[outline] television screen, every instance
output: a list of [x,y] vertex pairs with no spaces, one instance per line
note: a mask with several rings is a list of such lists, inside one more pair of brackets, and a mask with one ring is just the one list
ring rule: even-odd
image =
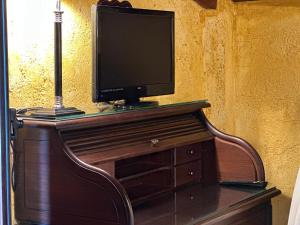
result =
[[124,99],[128,101],[134,101],[141,97],[161,95],[174,93],[174,12],[150,10],[114,7],[98,6],[93,9],[94,30],[93,39],[93,101],[96,102]]

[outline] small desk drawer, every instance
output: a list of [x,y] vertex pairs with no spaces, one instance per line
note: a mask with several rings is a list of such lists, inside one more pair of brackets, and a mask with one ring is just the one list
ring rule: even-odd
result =
[[200,182],[202,175],[201,165],[201,161],[199,160],[197,161],[196,161],[182,165],[175,167],[175,187],[192,182]]
[[196,160],[201,158],[201,153],[202,147],[201,143],[198,143],[194,144],[181,147],[175,149],[175,165],[177,165],[192,161]]

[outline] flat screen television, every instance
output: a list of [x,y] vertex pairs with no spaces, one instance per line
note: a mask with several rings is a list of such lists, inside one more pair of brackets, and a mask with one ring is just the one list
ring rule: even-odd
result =
[[129,104],[139,102],[139,97],[145,97],[172,94],[174,93],[174,12],[128,8],[101,6],[92,6],[93,35],[93,102],[104,102],[118,100],[124,100]]

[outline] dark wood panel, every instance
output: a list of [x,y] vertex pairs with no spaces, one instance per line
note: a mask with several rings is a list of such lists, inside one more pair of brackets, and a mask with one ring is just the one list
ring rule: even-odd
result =
[[201,158],[201,153],[202,147],[201,143],[197,143],[195,144],[182,146],[175,149],[175,165],[177,165],[192,161],[196,160]]
[[[199,125],[199,119],[198,122],[194,115],[186,114],[182,115],[172,116],[170,117],[158,118],[142,121],[137,121],[127,123],[127,122],[120,124],[115,125],[113,124],[102,126],[96,127],[89,127],[84,129],[76,130],[71,130],[63,132],[63,136],[65,141],[69,143],[78,142],[89,140],[97,139],[104,134],[100,132],[110,133],[119,132],[120,129],[125,132],[135,129],[138,129],[143,132],[143,128],[147,129],[150,125],[153,129],[157,129],[157,125],[163,126],[167,125],[171,126],[175,126],[183,124],[198,123]],[[206,127],[203,123],[201,127]],[[103,128],[99,131],[99,127]],[[80,140],[76,139],[78,138],[83,138]]]
[[268,211],[269,203],[265,203],[241,212],[237,213],[233,213],[233,215],[225,217],[222,217],[218,219],[219,221],[217,222],[199,223],[195,225],[271,225],[268,221],[269,214],[270,212]]
[[30,136],[30,129],[24,128],[19,134],[21,137],[23,132],[26,132],[27,139],[17,145],[21,151],[17,153],[17,162],[16,173],[18,174],[17,179],[16,202],[16,219],[23,221],[34,221],[38,223],[53,224],[78,224],[78,221],[84,221],[81,224],[133,224],[133,218],[131,212],[131,207],[126,193],[122,186],[112,177],[106,173],[93,167],[83,164],[75,158],[71,152],[64,152],[63,147],[59,141],[58,135],[52,132],[55,130],[41,131],[41,133],[47,133],[48,140],[34,140],[35,136]]
[[152,200],[150,200],[141,205],[134,207],[135,215],[135,225],[152,225],[156,224],[165,225],[177,225],[175,222],[174,211],[175,213],[175,205],[176,205],[174,201],[173,202],[175,193],[169,193],[164,195],[159,198]]
[[99,0],[97,4],[101,6],[105,6],[120,7],[132,8],[132,6],[130,2],[126,1],[110,0]]
[[209,9],[216,9],[217,7],[217,2],[219,1],[215,0],[193,0],[196,2],[201,6],[204,8]]
[[16,143],[16,191],[15,195],[16,217],[23,224],[32,221],[38,224],[64,225],[68,224],[87,225],[133,225],[132,204],[134,207],[137,225],[161,224],[166,225],[206,224],[250,224],[254,217],[263,225],[271,225],[271,216],[270,199],[280,193],[277,189],[256,191],[224,188],[218,185],[218,181],[223,180],[264,181],[264,170],[262,162],[255,149],[242,139],[225,134],[217,130],[207,120],[200,109],[210,104],[189,103],[170,107],[164,107],[140,111],[125,112],[112,115],[105,115],[59,122],[25,120],[25,128],[18,130],[18,139]]
[[202,183],[205,185],[209,185],[214,184],[218,182],[217,170],[217,166],[216,151],[215,144],[214,140],[209,140],[211,141],[206,141],[201,143],[202,145],[202,171],[203,169],[202,176]]
[[162,168],[171,168],[173,163],[173,152],[174,151],[170,150],[168,151],[164,151],[141,156],[127,159],[121,160],[116,161],[116,178],[120,179],[134,176],[135,177],[141,175],[139,174],[151,173],[152,171],[159,170]]
[[236,144],[218,138],[215,139],[216,145],[216,157],[217,161],[218,177],[220,181],[228,180],[241,181],[257,181],[258,179],[256,170],[255,166],[255,162],[247,152],[240,146]]
[[157,145],[153,145],[151,141],[144,143],[136,145],[128,146],[123,148],[113,149],[105,151],[101,151],[87,152],[83,154],[76,154],[77,157],[83,161],[89,164],[93,164],[103,162],[128,158],[162,151],[191,144],[197,143],[200,141],[204,141],[213,139],[213,136],[208,132],[201,132],[201,133],[179,136],[181,137],[169,138],[170,139],[160,141]]
[[217,166],[219,178],[221,180],[261,181],[265,181],[265,173],[263,163],[258,153],[249,143],[242,139],[237,137],[226,134],[218,130],[207,120],[203,113],[199,116],[205,121],[209,131],[215,136],[215,141]]
[[201,161],[199,160],[197,161],[191,162],[175,167],[175,186],[177,187],[185,184],[190,183],[200,182],[202,176]]
[[[226,225],[249,223],[251,221],[255,224],[261,222],[261,225],[270,225],[267,218],[271,215],[269,199],[278,194],[278,190],[274,189],[267,190],[259,189],[254,190],[242,188],[228,188],[217,185],[212,185],[203,187],[200,183],[199,185],[188,186],[184,188],[176,190],[174,194],[169,194],[161,197],[161,198],[148,202],[140,206],[134,208],[134,214],[137,219],[138,224],[146,223],[156,218],[161,218],[162,220],[168,215],[174,215],[175,225],[185,225],[189,224],[202,225]],[[172,225],[166,217],[164,225]],[[255,220],[255,216],[257,216],[258,221]]]
[[95,165],[92,165],[103,170],[110,174],[113,177],[115,177],[115,162],[113,161],[105,163],[103,163],[93,164]]
[[165,118],[178,115],[189,114],[199,111],[201,108],[205,108],[210,107],[210,104],[206,102],[190,102],[192,103],[179,104],[175,106],[169,106],[161,107],[145,110],[135,110],[106,115],[100,115],[93,117],[83,117],[76,119],[67,120],[61,121],[51,121],[43,120],[43,121],[31,118],[23,118],[24,125],[28,127],[55,127],[61,131],[74,130],[96,127],[116,124],[120,124],[129,123],[135,121],[143,121],[151,119],[160,118]]
[[133,205],[137,205],[157,196],[172,190],[173,186],[173,177],[172,179],[173,174],[171,169],[169,168],[163,168],[161,169],[149,174],[145,174],[144,176],[140,176],[133,179],[132,179],[121,181],[121,183],[125,188]]
[[147,142],[149,143],[153,140],[160,141],[178,137],[185,135],[197,133],[206,130],[204,125],[196,116],[188,115],[183,116],[181,115],[177,117],[172,117],[173,121],[169,118],[159,119],[155,119],[148,121],[141,121],[123,124],[107,126],[105,128],[101,127],[75,131],[61,133],[64,140],[68,147],[75,153],[86,152],[105,151],[110,149],[121,148],[127,146],[131,146]]

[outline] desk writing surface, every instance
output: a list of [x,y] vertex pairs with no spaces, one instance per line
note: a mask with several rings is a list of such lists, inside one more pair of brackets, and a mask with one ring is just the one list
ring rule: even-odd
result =
[[274,188],[268,188],[264,189],[258,188],[243,188],[229,187],[218,185],[218,184],[205,187],[202,187],[200,183],[189,187],[187,187],[165,195],[153,201],[144,204],[140,206],[134,207],[135,225],[179,225],[193,225],[221,213],[246,201],[256,198],[274,190]]

